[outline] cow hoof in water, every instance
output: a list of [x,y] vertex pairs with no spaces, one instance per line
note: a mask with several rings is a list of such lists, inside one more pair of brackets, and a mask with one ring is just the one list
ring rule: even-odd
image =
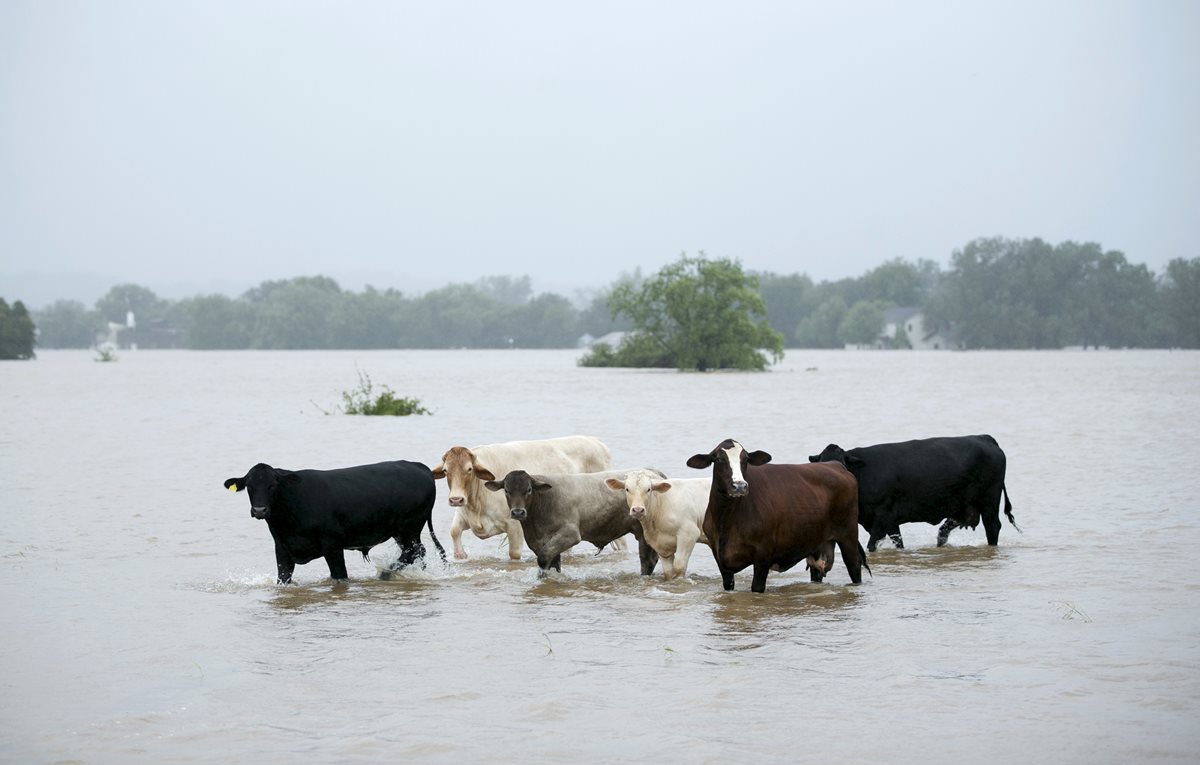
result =
[[469,558],[465,551],[455,551],[454,556],[456,560],[465,560]]

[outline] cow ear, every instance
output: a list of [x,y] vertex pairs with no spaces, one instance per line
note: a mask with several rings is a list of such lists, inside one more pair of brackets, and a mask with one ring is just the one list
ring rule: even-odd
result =
[[229,478],[224,483],[225,488],[231,491],[239,492],[245,489],[245,483],[243,478]]
[[550,490],[553,486],[550,484],[536,479],[532,479],[532,483],[534,490],[540,492]]
[[704,469],[711,466],[714,460],[712,454],[696,454],[689,458],[686,463],[688,467],[696,469]]
[[857,467],[861,467],[866,464],[864,460],[856,456],[845,454],[845,464],[848,466]]
[[670,490],[673,486],[668,482],[665,481],[653,484],[651,488],[654,492],[664,493]]
[[492,479],[493,480],[488,480],[484,483],[484,487],[491,491],[496,492],[503,490],[504,487],[503,482]]
[[614,490],[618,490],[619,491],[625,489],[625,484],[621,481],[615,478],[608,478],[605,482],[608,487]]
[[748,454],[748,464],[758,466],[769,463],[772,459],[772,457],[768,452],[758,450]]
[[816,463],[820,462],[820,455],[810,455],[808,459],[810,463]]
[[486,468],[476,464],[474,471],[475,476],[480,479],[486,481],[492,481],[496,479],[494,473]]
[[446,475],[444,460],[431,470],[432,475],[435,480],[445,479]]

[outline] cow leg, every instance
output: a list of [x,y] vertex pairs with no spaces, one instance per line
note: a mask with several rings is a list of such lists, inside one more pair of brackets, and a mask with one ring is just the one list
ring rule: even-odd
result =
[[677,577],[678,573],[675,567],[675,562],[676,558],[673,554],[672,556],[660,556],[659,560],[661,561],[664,578],[669,581]]
[[997,545],[1001,527],[1001,523],[998,510],[994,509],[982,518],[987,538],[988,545],[993,546]]
[[509,551],[509,556],[511,560],[520,560],[522,556],[522,548],[524,544],[524,534],[522,524],[518,521],[509,519],[506,523],[506,529]]
[[734,591],[734,574],[720,567],[720,571],[722,578],[723,586],[725,591]]
[[872,552],[875,551],[878,543],[885,535],[888,529],[881,522],[877,521],[872,527],[870,531],[867,550]]
[[545,553],[537,553],[537,560],[539,568],[539,578],[543,577],[548,573],[551,568],[561,573],[561,552],[552,555]]
[[423,562],[426,552],[425,548],[419,537],[409,540],[403,540],[398,537],[394,537],[395,541],[399,544],[401,553],[394,567],[394,570],[400,570],[410,565],[414,564],[419,560]]
[[[862,578],[861,574],[863,562],[859,554],[861,549],[857,537],[857,529],[852,536],[848,535],[845,539],[839,539],[837,543],[852,583],[861,584]],[[832,554],[832,548],[829,553]]]
[[889,535],[897,549],[904,549],[904,544],[898,523],[889,531]]
[[641,529],[640,524],[634,524],[633,528],[631,532],[637,540],[641,575],[646,576],[652,574],[655,566],[659,560],[658,554],[645,539],[644,531]]
[[277,542],[275,546],[275,551],[277,563],[278,584],[287,584],[291,582],[295,566],[296,565],[294,559],[285,547],[281,544]]
[[461,511],[456,511],[450,527],[450,533],[455,559],[460,560],[466,560],[468,556],[463,547],[461,539],[462,533],[467,526],[466,522],[462,515]]
[[943,523],[939,529],[937,537],[937,546],[939,547],[944,546],[947,542],[950,534],[959,524],[951,518],[947,518]]
[[676,536],[676,553],[672,556],[670,564],[664,557],[664,573],[668,572],[668,568],[673,568],[673,577],[685,576],[690,559],[698,538],[691,534]]
[[646,576],[651,575],[659,559],[657,552],[643,539],[638,539],[638,548],[640,563],[640,569],[641,575]]
[[769,563],[765,562],[755,562],[751,587],[751,592],[761,593],[765,592],[765,586],[770,567]]
[[335,547],[326,545],[323,556],[329,568],[331,578],[335,580],[347,580],[348,576],[344,556],[344,550],[340,547]]

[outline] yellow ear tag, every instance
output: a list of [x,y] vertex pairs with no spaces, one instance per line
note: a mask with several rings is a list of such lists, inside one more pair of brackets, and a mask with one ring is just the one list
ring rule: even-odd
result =
[[238,488],[236,484],[232,484],[229,486],[229,490],[233,492],[237,492]]

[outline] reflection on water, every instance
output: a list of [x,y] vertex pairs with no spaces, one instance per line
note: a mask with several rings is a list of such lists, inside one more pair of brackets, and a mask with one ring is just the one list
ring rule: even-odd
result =
[[[709,634],[752,633],[765,635],[784,629],[794,629],[806,619],[820,619],[824,621],[836,621],[851,618],[853,610],[862,606],[861,586],[802,582],[796,582],[777,587],[760,594],[748,592],[722,592],[712,597],[709,612],[714,622]],[[829,624],[823,624],[821,629],[829,629]]]
[[902,549],[882,548],[869,555],[873,576],[891,576],[902,575],[907,572],[917,572],[935,570],[943,572],[976,569],[983,567],[1004,567],[1006,548],[1003,543],[999,546],[978,545],[970,546],[919,547]]

